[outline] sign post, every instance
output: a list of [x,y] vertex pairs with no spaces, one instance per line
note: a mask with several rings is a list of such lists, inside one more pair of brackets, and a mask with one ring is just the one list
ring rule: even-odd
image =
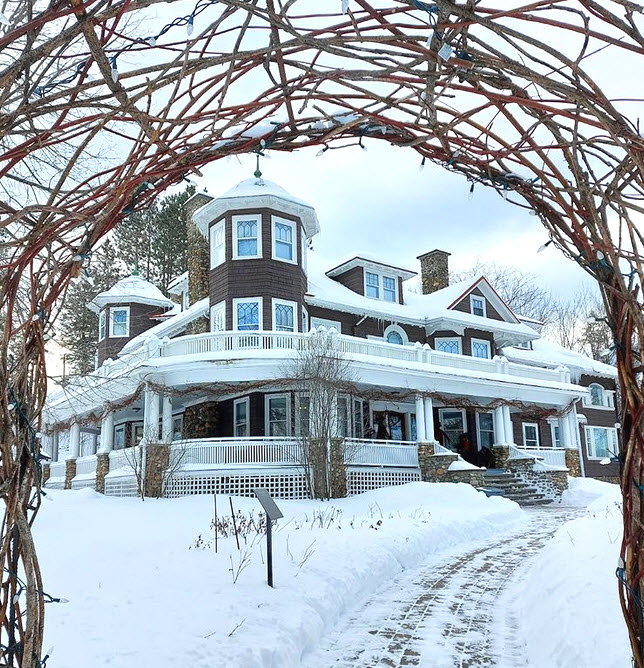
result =
[[283,517],[282,513],[277,506],[267,490],[263,488],[257,488],[253,490],[255,495],[260,502],[266,514],[266,528],[267,550],[267,581],[269,586],[273,588],[272,542],[272,522]]

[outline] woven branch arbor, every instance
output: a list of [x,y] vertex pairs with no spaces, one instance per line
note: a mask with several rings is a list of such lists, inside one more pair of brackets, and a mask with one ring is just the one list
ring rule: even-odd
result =
[[69,280],[79,274],[94,245],[131,211],[145,207],[159,194],[212,161],[234,154],[265,149],[287,151],[313,145],[334,149],[376,138],[414,150],[424,158],[498,191],[512,203],[533,210],[555,244],[599,281],[614,337],[622,400],[624,523],[620,593],[637,664],[644,666],[640,579],[644,566],[641,496],[644,473],[644,400],[642,379],[644,240],[638,227],[644,198],[644,145],[636,118],[639,101],[629,88],[610,96],[611,73],[643,63],[642,7],[626,0],[553,0],[529,2],[381,0],[201,0],[160,22],[149,13],[176,10],[154,0],[73,0],[51,3],[8,0],[0,20],[1,256],[0,314],[4,324],[0,347],[1,494],[7,509],[0,539],[0,561],[4,568],[0,597],[0,656],[6,665],[38,666],[41,662],[44,593],[30,529],[39,505],[38,432],[45,393],[44,343]]

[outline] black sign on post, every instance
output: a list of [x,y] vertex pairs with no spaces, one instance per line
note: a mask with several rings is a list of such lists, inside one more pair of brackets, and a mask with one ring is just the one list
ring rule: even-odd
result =
[[263,488],[257,488],[252,490],[260,502],[266,514],[266,527],[267,549],[267,575],[268,585],[273,587],[272,547],[272,523],[284,516],[277,506],[267,490]]

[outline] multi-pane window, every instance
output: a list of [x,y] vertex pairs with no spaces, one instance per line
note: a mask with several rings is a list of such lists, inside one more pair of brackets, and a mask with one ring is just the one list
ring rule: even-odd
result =
[[591,405],[596,406],[604,406],[604,391],[602,386],[597,384],[593,384],[589,387],[590,391]]
[[125,337],[129,336],[129,307],[124,308],[114,308],[110,309],[110,337]]
[[399,332],[392,330],[387,335],[387,342],[399,345],[403,345],[403,339]]
[[363,438],[364,434],[363,409],[363,401],[359,399],[354,399],[353,404],[353,436],[356,438]]
[[236,329],[240,331],[252,331],[261,329],[259,321],[260,317],[259,301],[240,301],[236,303]]
[[562,446],[561,440],[561,436],[559,424],[555,423],[551,423],[551,434],[552,438],[553,446],[558,448]]
[[295,235],[293,223],[281,222],[276,220],[273,224],[274,246],[274,258],[291,262],[295,261],[294,252],[294,237]]
[[276,302],[274,305],[274,329],[277,331],[283,331],[294,332],[294,313],[295,309],[293,305]]
[[211,254],[211,268],[215,268],[225,261],[225,221],[221,221],[210,228]]
[[523,423],[523,436],[524,446],[528,448],[538,448],[540,444],[539,441],[539,436],[538,425],[535,423]]
[[467,426],[465,412],[463,409],[449,409],[439,409],[439,417],[440,427],[443,433],[442,440],[442,445],[451,449],[456,450],[464,434],[467,433]]
[[397,302],[396,295],[396,281],[394,278],[383,276],[383,300],[391,302]]
[[258,234],[259,225],[257,220],[236,220],[236,229],[237,257],[256,257],[259,255]]
[[173,441],[179,440],[182,438],[183,426],[183,416],[178,416],[173,418],[173,435],[172,437]]
[[435,341],[435,346],[437,351],[455,354],[461,354],[461,342],[460,338],[436,338]]
[[474,357],[486,359],[491,359],[491,349],[490,342],[483,340],[472,339],[471,343],[472,355]]
[[379,275],[371,272],[366,272],[366,276],[365,280],[366,286],[366,297],[372,298],[379,299],[380,295],[379,286]]
[[113,448],[118,450],[119,449],[123,449],[125,446],[125,425],[119,425],[114,428],[114,435]]
[[484,447],[491,448],[494,443],[494,422],[493,413],[489,412],[482,412],[477,414],[478,422],[478,442],[480,447]]
[[338,436],[345,438],[350,436],[350,406],[348,397],[338,397],[337,410]]
[[296,397],[297,415],[297,419],[296,423],[299,436],[306,437],[310,435],[310,416],[309,412],[310,408],[310,400],[309,396],[300,394]]
[[484,317],[486,316],[485,299],[483,297],[479,297],[472,295],[470,298],[471,310],[471,314]]
[[268,436],[289,436],[289,397],[285,395],[266,396],[266,407],[267,427],[266,431]]
[[106,311],[104,310],[99,313],[99,336],[98,340],[100,341],[106,338]]
[[615,456],[617,452],[617,430],[612,428],[592,427],[586,427],[585,431],[588,457],[601,459]]
[[226,329],[225,316],[225,302],[221,302],[211,308],[211,331],[222,331]]
[[243,399],[234,400],[234,437],[245,437],[249,436],[249,401],[248,397]]

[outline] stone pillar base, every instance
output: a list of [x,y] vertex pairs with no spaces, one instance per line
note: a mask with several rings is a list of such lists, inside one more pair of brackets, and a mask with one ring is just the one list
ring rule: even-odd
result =
[[508,468],[508,463],[510,456],[510,450],[508,445],[493,445],[492,449],[494,456],[494,464],[495,468],[503,469]]
[[469,484],[475,487],[484,487],[484,477],[483,479],[484,469],[477,470],[473,469],[467,469],[469,470],[451,471],[447,471],[445,478],[445,482],[452,482],[456,483],[460,482]]
[[421,479],[426,482],[440,482],[445,480],[447,475],[448,469],[451,463],[458,460],[458,455],[454,454],[444,454],[438,455],[434,454],[435,451],[434,442],[421,442],[417,443],[418,453],[419,467],[421,471]]
[[331,438],[330,465],[331,468],[330,475],[331,498],[344,498],[347,494],[347,469],[344,452],[344,439],[340,438]]
[[41,485],[44,486],[50,476],[50,464],[48,463],[43,463],[42,466],[42,470]]
[[65,463],[66,464],[65,477],[64,489],[72,489],[72,480],[76,475],[76,459],[67,459]]
[[578,448],[565,448],[565,464],[569,471],[569,475],[573,477],[581,477],[580,454]]
[[158,498],[162,496],[165,491],[166,478],[165,473],[169,466],[170,458],[170,446],[165,444],[158,444],[148,444],[143,446],[146,450],[145,492],[145,496],[149,497]]
[[103,494],[105,493],[105,478],[109,470],[109,453],[96,453],[97,461],[95,485],[95,490]]

